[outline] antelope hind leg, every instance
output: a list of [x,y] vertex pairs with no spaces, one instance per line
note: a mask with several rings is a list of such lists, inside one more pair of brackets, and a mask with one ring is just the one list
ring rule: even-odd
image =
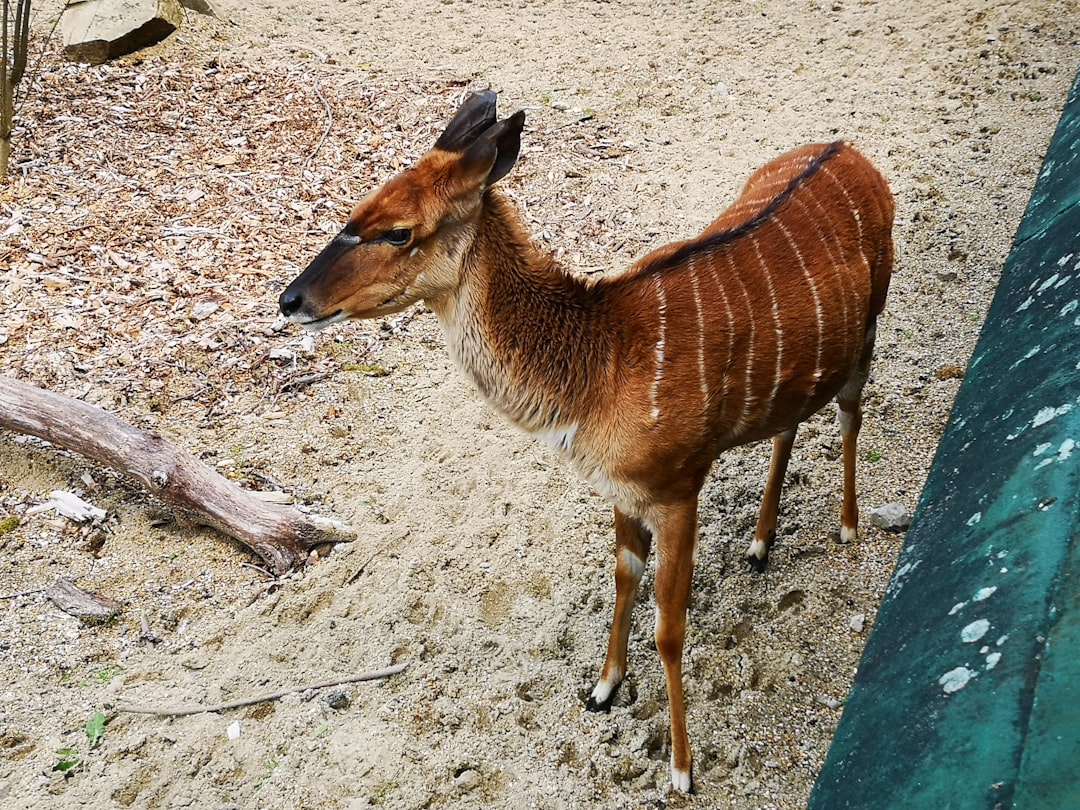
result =
[[857,439],[862,423],[862,410],[861,406],[862,392],[869,375],[869,368],[876,336],[876,323],[872,319],[867,328],[863,350],[857,370],[837,396],[837,418],[842,439],[843,469],[843,500],[841,517],[840,540],[845,543],[853,542],[857,539],[858,515],[856,484]]
[[750,571],[761,573],[765,571],[771,546],[775,538],[778,520],[779,501],[797,429],[793,428],[773,438],[773,450],[769,473],[762,500],[754,539],[751,543],[746,554],[747,566]]
[[655,636],[656,646],[664,666],[669,704],[671,747],[671,775],[673,788],[680,792],[693,793],[692,754],[686,727],[685,708],[682,680],[682,657],[685,635],[687,609],[692,581],[697,522],[697,505],[696,497],[687,502],[667,507],[655,527],[657,547],[656,593],[657,617]]
[[652,539],[651,532],[636,518],[627,515],[615,508],[616,555],[615,577],[616,591],[616,600],[607,653],[600,677],[585,705],[587,710],[608,712],[626,672],[628,639],[633,606],[650,548]]

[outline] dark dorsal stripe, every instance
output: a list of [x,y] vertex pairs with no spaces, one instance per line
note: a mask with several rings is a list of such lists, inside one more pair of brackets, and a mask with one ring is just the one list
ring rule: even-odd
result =
[[766,221],[772,218],[802,183],[818,172],[824,163],[839,153],[845,142],[841,140],[830,143],[820,154],[811,159],[803,171],[791,179],[785,188],[754,216],[735,226],[713,234],[689,241],[667,256],[657,258],[639,267],[634,275],[638,276],[658,272],[683,265],[693,256],[709,252],[750,232]]

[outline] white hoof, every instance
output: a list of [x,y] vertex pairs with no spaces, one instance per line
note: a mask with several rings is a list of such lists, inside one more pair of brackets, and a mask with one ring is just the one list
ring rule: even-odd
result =
[[614,677],[600,680],[592,691],[585,707],[590,711],[597,711],[606,712],[610,710],[613,699],[622,679],[622,673],[613,673]]
[[840,530],[840,543],[855,543],[857,539],[857,528],[842,526]]
[[757,539],[754,539],[750,544],[745,555],[748,557],[753,557],[759,560],[763,560],[766,558],[768,551],[767,547],[764,542]]
[[684,771],[677,769],[672,763],[671,770],[671,774],[672,786],[675,791],[683,793],[693,793],[692,775],[689,770]]

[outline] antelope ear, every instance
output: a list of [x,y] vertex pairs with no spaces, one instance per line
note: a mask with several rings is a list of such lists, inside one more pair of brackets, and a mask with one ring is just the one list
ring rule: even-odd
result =
[[463,152],[476,141],[478,137],[491,127],[497,121],[496,106],[497,97],[495,92],[488,90],[470,94],[462,104],[436,143],[434,148],[450,152]]
[[488,188],[506,175],[516,162],[520,151],[520,135],[524,126],[525,114],[522,109],[513,115],[491,126],[485,131],[465,150],[460,159],[460,165],[468,172],[476,176]]

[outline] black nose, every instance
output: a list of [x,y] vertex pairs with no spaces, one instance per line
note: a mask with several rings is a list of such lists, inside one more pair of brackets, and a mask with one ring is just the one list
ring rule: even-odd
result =
[[300,310],[304,302],[302,295],[287,288],[279,297],[279,307],[282,314],[288,317],[294,314]]

